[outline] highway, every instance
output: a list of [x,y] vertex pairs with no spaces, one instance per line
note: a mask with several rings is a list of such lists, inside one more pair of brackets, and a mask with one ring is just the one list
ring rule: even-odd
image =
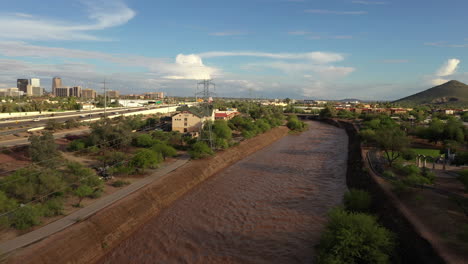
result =
[[[62,113],[46,113],[41,116],[22,117],[19,119],[3,121],[0,121],[0,128],[10,128],[4,131],[0,131],[0,135],[9,135],[28,131],[28,130],[33,128],[44,127],[50,119],[54,120],[58,123],[63,123],[69,120],[74,119],[78,121],[85,121],[87,120],[92,121],[103,116],[105,111],[102,108],[97,110],[89,111],[82,111]],[[106,116],[114,116],[122,114],[126,115],[152,109],[160,109],[169,108],[177,105],[164,105],[166,106],[148,107],[140,107],[124,109],[120,108],[116,109],[111,108],[106,110]]]

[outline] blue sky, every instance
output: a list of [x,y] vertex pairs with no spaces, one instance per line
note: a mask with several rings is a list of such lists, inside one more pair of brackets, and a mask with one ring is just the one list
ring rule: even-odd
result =
[[0,87],[14,87],[17,78],[39,77],[43,87],[49,90],[52,76],[61,76],[66,86],[77,85],[98,89],[105,78],[112,88],[125,93],[139,93],[149,91],[163,91],[171,95],[193,95],[199,79],[212,78],[217,85],[217,95],[222,96],[246,97],[250,92],[258,97],[281,98],[286,97],[332,99],[355,97],[364,99],[385,100],[395,99],[425,89],[452,79],[468,82],[468,41],[467,18],[468,2],[460,0],[387,0],[264,0],[210,1],[76,0],[63,1],[51,0],[15,0],[0,3]]

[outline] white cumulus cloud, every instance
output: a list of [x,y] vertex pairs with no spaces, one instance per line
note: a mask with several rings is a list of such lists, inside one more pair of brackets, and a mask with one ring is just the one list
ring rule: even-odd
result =
[[438,70],[437,75],[442,77],[452,75],[455,73],[461,61],[458,59],[452,58],[454,59],[450,59]]
[[444,78],[455,74],[458,67],[461,61],[459,59],[453,58],[446,61],[436,72],[434,77],[429,82],[433,85],[440,85],[444,83],[449,81],[450,80]]

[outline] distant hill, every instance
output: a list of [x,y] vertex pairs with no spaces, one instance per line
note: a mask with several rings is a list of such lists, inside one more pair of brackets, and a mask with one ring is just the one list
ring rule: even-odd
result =
[[405,97],[394,102],[400,103],[415,104],[434,104],[459,105],[468,105],[468,85],[455,80],[453,80],[443,84],[426,90],[407,97]]

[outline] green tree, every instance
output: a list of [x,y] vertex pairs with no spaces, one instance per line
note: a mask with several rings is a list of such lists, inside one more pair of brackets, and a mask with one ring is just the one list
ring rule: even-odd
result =
[[381,264],[390,263],[390,256],[394,247],[394,235],[386,229],[377,224],[375,217],[362,213],[353,213],[347,212],[341,209],[333,209],[329,215],[329,221],[318,245],[318,251],[317,262],[331,264],[339,263],[354,264]]
[[136,152],[136,153],[132,159],[131,158],[130,164],[137,169],[142,172],[146,169],[149,168],[156,168],[159,163],[163,160],[162,154],[153,151],[148,149],[141,149]]
[[383,151],[385,155],[384,155],[388,162],[390,167],[392,167],[394,161],[400,157],[403,150],[406,149],[409,144],[409,139],[401,129],[397,127],[390,128],[381,128],[376,131],[375,140],[379,148],[379,149]]
[[337,111],[334,106],[328,105],[323,109],[321,110],[320,114],[319,114],[321,118],[332,118],[337,116]]
[[26,205],[22,207],[13,212],[12,221],[12,225],[16,228],[20,230],[28,229],[29,228],[36,225],[40,224],[41,210],[40,205]]
[[77,207],[81,207],[81,203],[84,198],[93,194],[94,190],[91,187],[84,184],[82,185],[80,185],[75,191],[74,189],[74,194],[79,198],[78,202],[76,205]]
[[[17,204],[16,200],[8,198],[6,194],[2,191],[0,191],[0,215],[4,214],[13,210],[17,208]],[[10,224],[10,220],[7,214],[3,216],[0,216],[0,227],[8,227]]]
[[55,131],[53,130],[58,130],[62,128],[62,124],[58,123],[55,119],[49,119],[46,124],[45,127],[46,130]]
[[307,128],[306,124],[298,119],[296,115],[292,115],[288,117],[288,121],[286,125],[290,130],[297,131],[303,131]]
[[53,136],[50,132],[45,132],[40,136],[33,135],[28,138],[30,143],[29,148],[29,153],[32,161],[37,163],[42,166],[49,167],[54,167],[57,163],[57,158],[61,155],[57,149],[57,145]]
[[168,157],[173,157],[177,155],[177,151],[173,147],[163,143],[158,143],[152,146],[151,150],[157,153],[161,153],[164,160]]
[[190,156],[194,159],[198,159],[207,157],[213,155],[214,153],[211,149],[205,142],[201,141],[197,141],[196,143],[192,145],[190,150],[189,151]]
[[155,141],[150,135],[146,134],[140,134],[134,138],[134,145],[138,147],[143,147],[147,148],[152,146],[155,142]]

